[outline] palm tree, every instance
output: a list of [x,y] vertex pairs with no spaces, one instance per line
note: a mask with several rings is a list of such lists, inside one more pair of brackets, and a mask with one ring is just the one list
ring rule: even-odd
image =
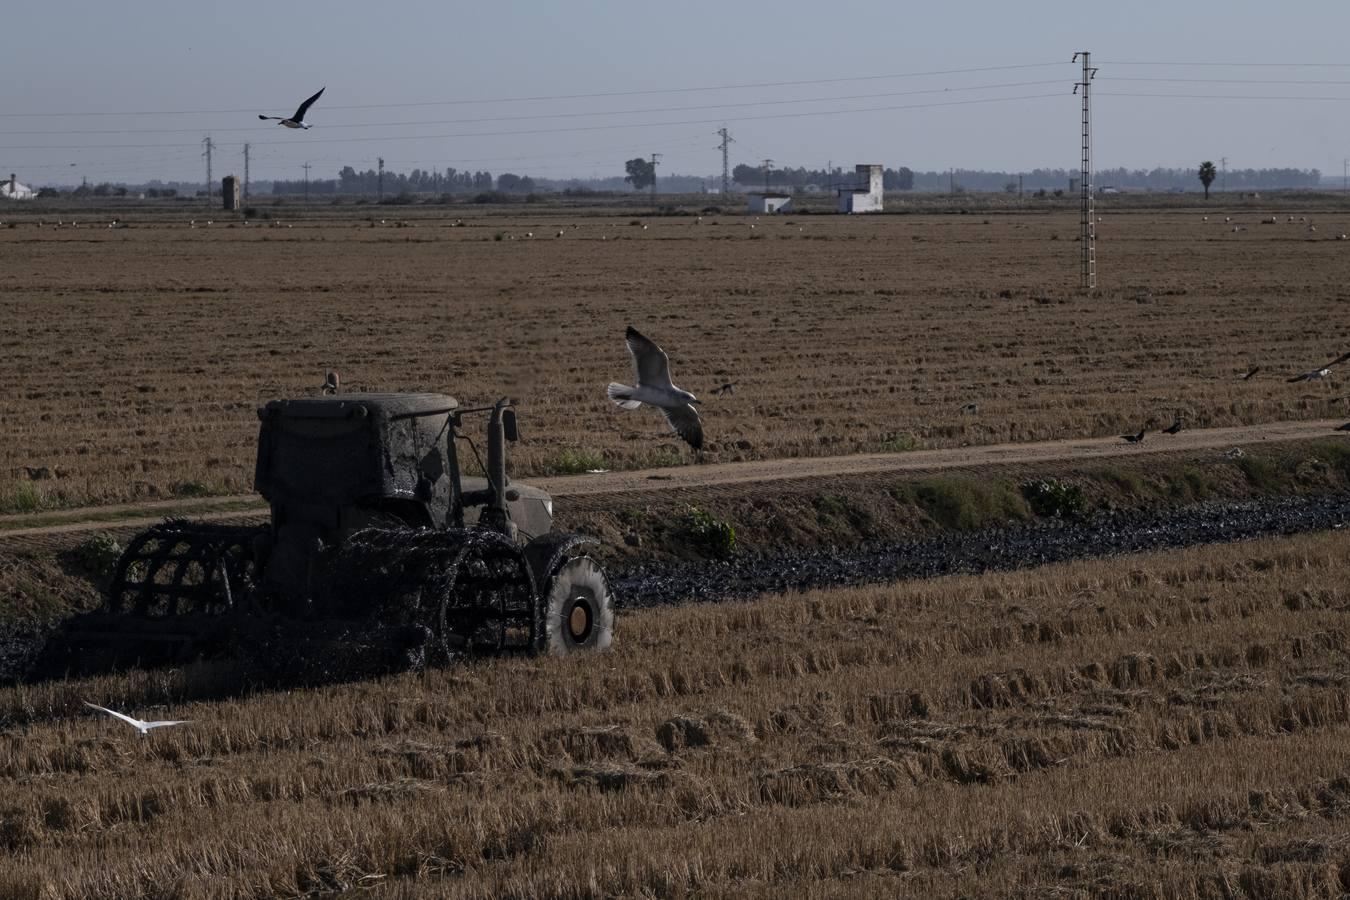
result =
[[1217,177],[1216,169],[1212,161],[1203,161],[1199,167],[1198,176],[1205,190],[1205,199],[1209,199],[1209,192],[1210,186]]

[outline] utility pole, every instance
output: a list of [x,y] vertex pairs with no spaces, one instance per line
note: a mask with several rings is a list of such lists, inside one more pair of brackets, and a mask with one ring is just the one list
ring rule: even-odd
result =
[[1221,157],[1221,165],[1222,169],[1221,180],[1221,191],[1226,192],[1226,157]]
[[1018,195],[1019,199],[1022,199],[1024,195],[1023,188],[1023,174],[1019,173],[1018,180]]
[[953,196],[955,195],[954,167],[949,167],[949,194]]
[[247,204],[249,193],[249,182],[250,184],[249,170],[250,144],[246,143],[243,147],[244,163],[244,179],[243,192],[245,205]]
[[774,161],[768,158],[762,159],[762,166],[764,170],[765,185],[764,190],[766,194],[769,192],[770,167]]
[[730,176],[729,173],[729,157],[728,153],[729,145],[734,140],[730,137],[725,125],[717,133],[723,139],[718,149],[720,149],[722,154],[722,188],[721,192],[724,199],[729,195]]
[[1090,65],[1090,53],[1085,51],[1074,53],[1073,62],[1082,57],[1082,78],[1075,84],[1074,91],[1082,94],[1082,143],[1080,233],[1080,265],[1081,287],[1086,290],[1096,289],[1095,242],[1095,209],[1091,183],[1092,179],[1090,115],[1090,86],[1097,70]]
[[656,203],[657,187],[657,181],[656,168],[658,161],[663,155],[659,153],[651,153],[652,178],[651,193],[654,207]]
[[378,163],[377,189],[378,195],[378,199],[382,201],[383,195],[383,185],[384,161],[382,157],[377,157]]
[[1343,193],[1350,192],[1350,158],[1343,159]]
[[209,135],[203,139],[203,144],[205,148],[203,155],[206,161],[206,183],[207,187],[206,194],[209,205],[213,194],[212,159],[212,152],[214,148],[214,143]]
[[309,197],[309,171],[311,167],[311,163],[307,162],[301,165],[305,172],[304,181],[304,199],[307,204]]

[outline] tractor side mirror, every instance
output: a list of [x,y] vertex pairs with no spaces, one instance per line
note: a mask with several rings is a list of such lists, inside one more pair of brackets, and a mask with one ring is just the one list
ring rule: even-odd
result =
[[502,423],[505,437],[507,441],[516,442],[519,440],[519,436],[516,413],[510,409],[505,409],[502,414]]

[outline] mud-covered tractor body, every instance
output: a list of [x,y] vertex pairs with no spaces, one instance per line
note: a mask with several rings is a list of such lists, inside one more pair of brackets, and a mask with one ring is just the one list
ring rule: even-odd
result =
[[[270,522],[257,527],[170,520],[133,537],[114,571],[104,609],[73,624],[63,663],[71,669],[115,664],[177,659],[238,649],[264,622],[309,640],[327,636],[331,654],[359,647],[389,658],[389,668],[473,652],[528,651],[569,652],[607,647],[612,633],[613,600],[600,567],[580,550],[589,540],[552,531],[552,501],[546,493],[506,478],[506,442],[516,438],[515,415],[504,400],[490,407],[464,410],[448,395],[431,393],[385,394],[370,393],[274,400],[261,407],[254,487],[270,505]],[[466,414],[487,413],[486,462],[462,429]],[[459,441],[463,441],[486,475],[464,476]]]

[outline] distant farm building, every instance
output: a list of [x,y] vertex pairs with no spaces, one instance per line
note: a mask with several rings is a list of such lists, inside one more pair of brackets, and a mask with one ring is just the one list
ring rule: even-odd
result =
[[8,181],[0,183],[0,197],[13,200],[28,200],[35,198],[35,193],[31,188],[17,182],[15,174],[11,174]]
[[766,192],[748,194],[748,213],[773,213],[790,211],[792,198],[789,194]]
[[860,164],[855,167],[855,182],[851,185],[839,188],[839,212],[844,213],[857,213],[878,212],[883,210],[883,166],[879,164]]

